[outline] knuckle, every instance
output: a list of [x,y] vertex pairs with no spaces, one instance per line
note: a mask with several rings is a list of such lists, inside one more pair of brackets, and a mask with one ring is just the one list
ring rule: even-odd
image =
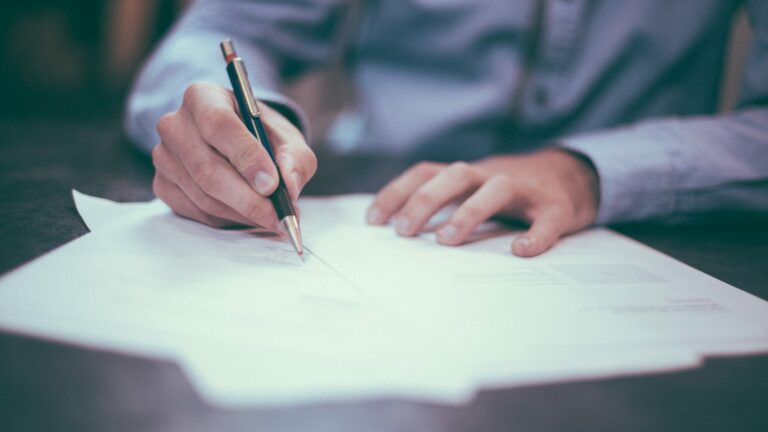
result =
[[462,173],[466,172],[470,170],[470,166],[467,162],[463,161],[458,161],[454,162],[449,165],[449,169],[453,170],[457,172]]
[[161,148],[162,144],[158,144],[152,148],[151,153],[151,158],[156,171],[162,169],[163,162],[163,151]]
[[490,185],[502,192],[507,192],[517,188],[519,184],[513,178],[507,175],[501,174],[496,174],[489,179],[488,182]]
[[467,221],[478,222],[483,218],[483,213],[482,209],[471,203],[467,203],[461,207],[461,212],[456,216],[462,219]]
[[196,181],[201,189],[209,193],[214,190],[219,178],[219,174],[217,164],[206,160],[197,163],[193,166],[192,173]]
[[155,195],[159,198],[164,201],[166,201],[162,183],[159,175],[156,174],[153,179],[152,186],[153,191]]
[[173,157],[170,152],[170,150],[166,147],[164,143],[160,143],[152,149],[151,154],[152,160],[155,167],[162,171],[166,171],[172,166],[171,162]]
[[459,181],[469,180],[474,177],[474,172],[470,165],[463,161],[459,161],[451,164],[448,168],[448,172]]
[[263,163],[264,152],[259,151],[260,147],[256,146],[243,145],[236,147],[230,156],[230,162],[235,165],[242,168]]
[[153,160],[158,158],[159,156],[160,148],[162,145],[162,143],[158,143],[158,144],[154,146],[151,150],[151,156]]
[[157,132],[162,138],[166,138],[170,136],[173,132],[175,128],[176,118],[175,113],[166,113],[159,118],[157,122],[156,127]]
[[208,143],[217,142],[219,138],[226,130],[229,126],[230,117],[233,113],[229,110],[218,107],[210,107],[205,110],[204,117],[208,120],[197,124],[197,126],[203,139]]
[[436,201],[434,197],[428,193],[421,190],[417,190],[412,196],[410,200],[410,205],[420,208],[431,208],[436,205]]
[[422,175],[428,175],[432,174],[435,170],[437,165],[435,162],[427,161],[423,161],[418,163],[410,170],[414,173]]
[[205,93],[208,89],[208,84],[201,82],[196,82],[189,85],[185,91],[183,97],[183,105],[195,105],[196,101],[200,95]]

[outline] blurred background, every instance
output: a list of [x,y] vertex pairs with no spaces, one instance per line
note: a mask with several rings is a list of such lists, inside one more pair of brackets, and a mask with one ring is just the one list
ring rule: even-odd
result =
[[[116,122],[120,120],[126,93],[142,61],[183,10],[188,0],[26,0],[2,2],[0,6],[0,94],[3,102],[0,106],[0,121],[15,121],[25,119],[37,119]],[[342,75],[337,67],[316,73],[290,85],[286,91],[308,111],[316,136],[320,136],[333,117],[344,96]],[[740,13],[731,42],[729,60],[724,71],[725,83],[721,97],[721,106],[724,111],[732,106],[737,93],[738,81],[751,35],[745,15]]]
[[0,116],[7,119],[37,118],[76,119],[114,119],[120,116],[123,101],[131,80],[141,61],[187,3],[182,0],[26,0],[1,3],[0,8],[0,92],[3,102],[0,106]]

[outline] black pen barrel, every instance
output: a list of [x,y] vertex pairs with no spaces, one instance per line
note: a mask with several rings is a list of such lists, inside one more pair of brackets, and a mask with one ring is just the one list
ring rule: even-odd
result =
[[[247,97],[242,86],[246,84],[242,82],[243,77],[239,76],[235,64],[235,60],[229,63],[226,68],[233,86],[233,90],[240,114],[244,124],[251,133],[260,143],[267,152],[275,167],[278,173],[278,186],[274,193],[269,196],[277,214],[278,220],[282,221],[287,216],[296,216],[295,210],[282,177],[273,149],[267,135],[266,130],[260,117],[252,115],[251,110],[246,100]],[[234,85],[236,83],[241,85]]]

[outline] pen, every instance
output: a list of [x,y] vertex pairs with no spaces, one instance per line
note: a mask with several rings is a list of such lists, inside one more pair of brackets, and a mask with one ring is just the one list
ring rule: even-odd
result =
[[257,139],[268,153],[277,170],[279,180],[277,189],[269,198],[273,205],[279,219],[286,231],[294,248],[299,255],[303,257],[303,249],[300,230],[295,210],[290,199],[272,148],[261,119],[261,114],[256,100],[253,95],[244,64],[241,58],[236,53],[231,39],[225,39],[220,45],[224,57],[227,64],[226,68],[238,105],[242,120],[247,128]]

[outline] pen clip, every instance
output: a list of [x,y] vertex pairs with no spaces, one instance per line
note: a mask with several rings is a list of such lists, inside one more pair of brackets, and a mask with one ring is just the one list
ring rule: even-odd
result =
[[257,102],[252,92],[252,88],[248,79],[247,72],[244,64],[239,57],[232,61],[232,64],[235,70],[243,92],[244,101],[248,107],[250,117],[260,117],[260,110]]
[[229,38],[221,42],[220,47],[227,63],[227,67],[232,69],[233,78],[237,81],[239,89],[242,93],[243,99],[248,110],[248,116],[253,117],[260,117],[260,110],[257,101],[253,94],[249,80],[247,70],[242,60],[235,51],[233,43]]

